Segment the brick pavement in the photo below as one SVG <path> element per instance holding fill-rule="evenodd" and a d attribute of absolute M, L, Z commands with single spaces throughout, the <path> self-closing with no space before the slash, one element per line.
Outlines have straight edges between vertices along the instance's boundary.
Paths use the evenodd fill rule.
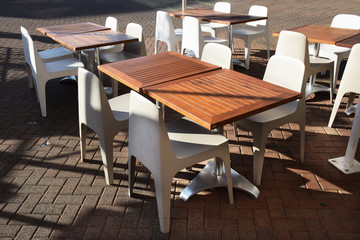
<path fill-rule="evenodd" d="M 163 235 L 159 230 L 153 182 L 148 172 L 140 166 L 136 181 L 134 198 L 127 197 L 127 132 L 120 132 L 114 140 L 115 182 L 113 186 L 105 186 L 98 141 L 95 133 L 89 132 L 87 136 L 88 149 L 85 163 L 78 162 L 80 158 L 77 117 L 77 85 L 70 83 L 61 84 L 56 79 L 47 84 L 48 118 L 42 118 L 33 90 L 28 89 L 19 27 L 24 25 L 28 29 L 39 49 L 57 46 L 54 42 L 36 32 L 35 27 L 86 21 L 102 24 L 109 15 L 116 17 L 120 23 L 120 31 L 129 22 L 138 22 L 144 27 L 148 53 L 153 54 L 154 40 L 155 13 L 157 9 L 169 10 L 180 9 L 180 0 L 172 1 L 109 0 L 47 1 L 43 0 L 33 1 L 1 0 L 0 5 L 1 30 L 0 35 L 0 231 L 0 239 L 360 239 L 360 174 L 345 176 L 327 163 L 327 159 L 344 155 L 353 119 L 342 113 L 345 105 L 341 106 L 333 128 L 326 127 L 331 108 L 327 93 L 321 93 L 310 97 L 307 103 L 306 147 L 305 162 L 302 166 L 293 160 L 298 158 L 298 125 L 289 123 L 273 131 L 268 141 L 260 197 L 255 199 L 240 191 L 235 190 L 235 205 L 228 205 L 226 189 L 218 189 L 202 192 L 185 203 L 179 197 L 179 193 L 196 174 L 201 165 L 177 175 L 173 183 L 171 218 L 171 232 Z M 246 13 L 249 7 L 255 3 L 269 6 L 270 32 L 305 24 L 329 25 L 333 16 L 339 13 L 360 14 L 358 0 L 341 1 L 327 0 L 303 1 L 288 0 L 272 1 L 231 1 L 233 12 Z M 233 168 L 249 179 L 252 179 L 251 138 L 249 132 L 241 132 L 238 138 L 234 138 L 231 126 L 225 126 L 225 133 L 231 141 L 230 149 Z M 236 70 L 261 78 L 266 65 L 264 41 L 260 40 L 253 42 L 251 66 L 249 71 L 237 67 Z M 187 1 L 190 7 L 211 7 L 215 1 Z M 236 55 L 240 60 L 243 56 L 242 43 L 235 41 Z M 277 38 L 271 37 L 271 49 L 274 50 Z M 175 117 L 177 113 L 169 112 L 168 117 Z M 50 145 L 42 146 L 49 139 Z M 355 156 L 360 159 L 359 150 Z"/>

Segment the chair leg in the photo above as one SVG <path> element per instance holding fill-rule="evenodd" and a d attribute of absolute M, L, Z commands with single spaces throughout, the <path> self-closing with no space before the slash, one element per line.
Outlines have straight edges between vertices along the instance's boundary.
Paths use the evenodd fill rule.
<path fill-rule="evenodd" d="M 32 72 L 30 67 L 29 64 L 25 63 L 26 69 L 26 71 L 28 75 L 28 79 L 29 89 L 32 89 L 33 87 L 33 83 Z"/>
<path fill-rule="evenodd" d="M 134 183 L 135 177 L 135 172 L 136 158 L 129 153 L 128 164 L 128 194 L 130 198 L 132 196 Z"/>
<path fill-rule="evenodd" d="M 333 70 L 334 72 L 333 68 L 331 69 L 329 69 L 330 75 L 330 99 L 331 103 L 333 103 L 333 99 L 336 86 L 335 84 L 334 86 L 334 77 Z"/>
<path fill-rule="evenodd" d="M 328 127 L 332 127 L 334 119 L 336 115 L 342 99 L 345 93 L 343 93 L 339 88 L 339 90 L 336 97 L 335 102 L 333 106 L 329 121 L 328 126 Z"/>
<path fill-rule="evenodd" d="M 38 97 L 38 98 L 40 105 L 42 116 L 45 117 L 47 116 L 46 101 L 46 83 L 38 81 L 37 88 L 36 86 Z"/>
<path fill-rule="evenodd" d="M 299 120 L 300 134 L 300 162 L 303 163 L 304 161 L 305 144 L 305 116 L 304 114 L 303 120 L 302 118 L 300 122 Z"/>
<path fill-rule="evenodd" d="M 349 107 L 353 106 L 353 103 L 356 96 L 356 93 L 350 92 L 347 105 L 346 108 L 351 108 Z"/>
<path fill-rule="evenodd" d="M 269 34 L 266 35 L 267 47 L 267 58 L 269 61 L 270 56 L 270 52 L 269 41 Z"/>
<path fill-rule="evenodd" d="M 85 158 L 86 148 L 86 142 L 87 126 L 85 124 L 81 123 L 79 125 L 80 144 L 81 158 L 81 162 L 83 162 Z"/>
<path fill-rule="evenodd" d="M 102 160 L 104 168 L 104 173 L 107 186 L 113 184 L 113 178 L 114 180 L 113 171 L 113 137 L 104 136 L 100 136 L 98 135 L 100 143 L 100 145 Z"/>
<path fill-rule="evenodd" d="M 155 40 L 155 46 L 154 44 L 155 51 L 154 49 L 154 54 L 157 54 L 157 50 L 158 40 Z"/>
<path fill-rule="evenodd" d="M 261 183 L 262 172 L 263 168 L 264 158 L 265 147 L 267 138 L 267 135 L 264 134 L 264 131 L 260 131 L 258 132 L 254 132 L 253 134 L 254 138 L 253 149 L 253 181 L 256 186 L 259 186 Z"/>
<path fill-rule="evenodd" d="M 158 212 L 161 232 L 166 233 L 168 233 L 170 229 L 170 208 L 171 198 L 170 200 L 171 192 L 171 183 L 172 179 L 167 179 L 163 177 L 158 176 L 154 176 L 155 187 Z"/>

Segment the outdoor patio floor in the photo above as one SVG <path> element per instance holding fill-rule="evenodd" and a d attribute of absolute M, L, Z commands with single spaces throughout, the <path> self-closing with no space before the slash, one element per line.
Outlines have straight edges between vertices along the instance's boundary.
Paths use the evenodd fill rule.
<path fill-rule="evenodd" d="M 181 0 L 165 3 L 160 2 L 83 0 L 66 2 L 41 0 L 37 1 L 3 0 L 0 4 L 0 160 L 0 239 L 9 239 L 205 239 L 360 239 L 360 173 L 346 176 L 328 163 L 328 159 L 345 155 L 354 115 L 344 115 L 346 97 L 340 107 L 332 129 L 327 126 L 332 106 L 327 92 L 313 94 L 307 99 L 306 115 L 305 164 L 299 164 L 299 127 L 295 122 L 271 131 L 266 149 L 260 196 L 256 200 L 244 192 L 235 189 L 235 205 L 229 205 L 226 188 L 216 188 L 198 194 L 186 202 L 178 198 L 181 191 L 204 165 L 200 163 L 190 170 L 183 170 L 174 179 L 172 187 L 171 220 L 171 229 L 169 234 L 160 233 L 153 181 L 148 171 L 138 163 L 134 198 L 128 197 L 127 180 L 127 131 L 120 132 L 114 139 L 115 180 L 113 185 L 106 186 L 103 171 L 98 139 L 92 131 L 88 131 L 86 161 L 80 162 L 78 123 L 77 86 L 75 82 L 59 82 L 58 78 L 49 82 L 46 89 L 48 117 L 42 118 L 33 88 L 29 90 L 19 26 L 27 27 L 37 47 L 43 49 L 60 46 L 36 31 L 36 27 L 88 21 L 103 24 L 107 15 L 118 18 L 120 31 L 124 31 L 126 24 L 130 22 L 140 23 L 144 28 L 148 54 L 154 54 L 154 34 L 156 9 L 168 10 L 181 9 Z M 307 1 L 270 1 L 260 0 L 256 4 L 269 6 L 270 32 L 307 24 L 330 25 L 333 16 L 339 13 L 359 14 L 360 4 L 358 0 L 344 1 L 325 0 Z M 252 139 L 250 133 L 241 130 L 236 138 L 231 125 L 226 125 L 224 133 L 230 141 L 232 167 L 246 178 L 252 181 Z M 250 70 L 235 66 L 236 70 L 262 79 L 267 62 L 264 40 L 256 40 L 252 46 Z M 248 9 L 256 1 L 231 1 L 233 12 L 247 13 Z M 216 1 L 202 2 L 187 1 L 189 7 L 211 8 Z M 235 41 L 236 58 L 243 60 L 243 43 Z M 166 116 L 167 121 L 175 118 L 179 115 L 169 109 Z M 277 38 L 271 37 L 271 50 L 274 54 Z M 326 75 L 317 77 L 326 84 L 328 79 Z M 356 151 L 356 158 L 360 160 L 360 151 Z M 120 92 L 128 92 L 127 88 L 121 87 Z"/>

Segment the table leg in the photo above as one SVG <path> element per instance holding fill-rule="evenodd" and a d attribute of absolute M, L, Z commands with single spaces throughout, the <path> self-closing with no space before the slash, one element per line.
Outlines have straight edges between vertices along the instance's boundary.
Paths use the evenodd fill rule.
<path fill-rule="evenodd" d="M 200 172 L 180 194 L 180 198 L 186 201 L 191 197 L 197 193 L 204 190 L 211 188 L 218 187 L 227 187 L 226 177 L 224 168 L 221 160 L 216 158 L 214 161 L 209 161 L 207 164 Z M 235 171 L 236 170 L 231 169 L 231 173 L 233 188 L 235 188 L 246 192 L 253 196 L 254 198 L 258 197 L 260 193 L 259 189 L 245 178 Z"/>
<path fill-rule="evenodd" d="M 197 193 L 204 190 L 211 188 L 218 187 L 227 187 L 226 177 L 225 172 L 224 166 L 221 159 L 215 158 L 214 161 L 209 161 L 205 167 L 201 171 L 181 193 L 180 198 L 186 201 L 191 197 Z M 259 196 L 260 192 L 257 187 L 245 178 L 235 171 L 236 170 L 231 169 L 231 173 L 233 188 L 235 188 L 247 192 L 255 198 Z M 216 128 L 219 134 L 223 134 L 223 128 Z"/>
<path fill-rule="evenodd" d="M 360 172 L 360 162 L 354 159 L 360 135 L 360 108 L 357 108 L 356 111 L 351 133 L 347 147 L 345 156 L 337 158 L 330 159 L 327 161 L 345 174 L 351 174 L 355 173 Z"/>

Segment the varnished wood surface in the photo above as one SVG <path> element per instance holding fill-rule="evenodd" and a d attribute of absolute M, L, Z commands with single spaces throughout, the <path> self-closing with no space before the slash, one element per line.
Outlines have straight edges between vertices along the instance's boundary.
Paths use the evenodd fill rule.
<path fill-rule="evenodd" d="M 89 32 L 104 30 L 107 30 L 111 28 L 109 28 L 104 26 L 89 22 L 86 22 L 82 23 L 71 24 L 43 27 L 37 28 L 37 31 L 52 38 L 61 35 L 73 34 Z"/>
<path fill-rule="evenodd" d="M 350 48 L 352 48 L 354 44 L 360 43 L 360 34 L 358 34 L 354 36 L 338 42 L 335 44 L 338 46 Z"/>
<path fill-rule="evenodd" d="M 215 70 L 221 67 L 214 65 L 173 52 L 164 53 L 126 60 L 107 64 L 100 65 L 98 69 L 108 75 L 125 85 L 139 92 L 145 87 L 146 87 L 190 76 L 197 74 Z"/>
<path fill-rule="evenodd" d="M 267 19 L 267 17 L 262 17 L 249 15 L 245 15 L 233 13 L 228 13 L 218 12 L 213 10 L 203 9 L 187 9 L 189 10 L 179 11 L 169 12 L 170 16 L 179 18 L 183 18 L 186 16 L 191 16 L 196 18 L 201 21 L 213 22 L 218 23 L 229 25 L 231 25 L 243 23 L 260 20 Z"/>
<path fill-rule="evenodd" d="M 182 114 L 208 129 L 213 129 L 238 120 L 301 98 L 301 93 L 277 86 L 241 73 L 225 69 L 214 71 L 177 80 L 145 88 L 145 93 L 169 107 Z"/>
<path fill-rule="evenodd" d="M 59 35 L 52 38 L 59 43 L 75 51 L 91 48 L 93 48 L 110 45 L 125 43 L 138 41 L 139 39 L 126 34 L 111 30 L 103 30 L 101 31 L 90 32 L 67 35 Z"/>
<path fill-rule="evenodd" d="M 287 30 L 298 32 L 304 34 L 308 39 L 308 41 L 318 43 L 330 44 L 334 45 L 338 42 L 351 37 L 355 35 L 360 34 L 360 30 L 347 29 L 341 28 L 336 28 L 327 26 L 313 25 L 306 25 L 298 27 L 297 27 Z M 273 36 L 279 36 L 279 32 L 275 32 L 277 33 L 273 33 Z"/>

